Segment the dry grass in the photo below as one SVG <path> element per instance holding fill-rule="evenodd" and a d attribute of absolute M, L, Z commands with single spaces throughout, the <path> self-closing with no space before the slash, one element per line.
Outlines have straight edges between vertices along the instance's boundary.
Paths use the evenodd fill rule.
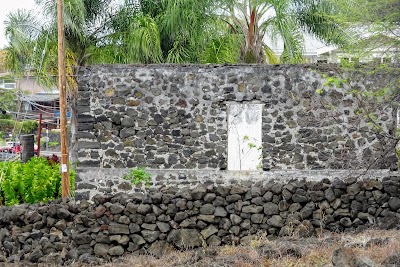
<path fill-rule="evenodd" d="M 286 238 L 270 239 L 266 236 L 260 236 L 245 246 L 235 246 L 235 245 L 216 247 L 204 247 L 193 250 L 181 251 L 172 250 L 159 259 L 151 255 L 127 255 L 112 262 L 102 264 L 90 263 L 72 263 L 67 266 L 71 267 L 87 267 L 91 266 L 112 267 L 168 267 L 172 266 L 205 267 L 218 267 L 222 266 L 243 267 L 253 267 L 257 266 L 272 267 L 314 267 L 331 266 L 332 255 L 335 250 L 339 248 L 344 248 L 349 255 L 355 255 L 358 257 L 367 257 L 375 262 L 378 266 L 389 256 L 400 252 L 400 231 L 390 231 L 371 230 L 356 234 L 325 234 L 324 236 L 316 238 L 300 238 L 292 237 Z"/>
<path fill-rule="evenodd" d="M 377 232 L 372 232 L 373 238 L 368 239 L 368 235 L 358 235 L 354 237 L 360 239 L 356 239 L 354 243 L 353 252 L 357 255 L 369 258 L 375 262 L 380 263 L 387 257 L 396 253 L 400 253 L 400 231 L 381 231 Z M 383 244 L 379 243 L 383 240 Z M 400 261 L 398 265 L 400 267 Z M 357 245 L 357 243 L 360 244 L 362 245 Z"/>
<path fill-rule="evenodd" d="M 270 267 L 291 267 L 330 266 L 333 252 L 340 247 L 345 247 L 351 253 L 360 257 L 367 257 L 379 264 L 389 256 L 400 251 L 400 231 L 386 231 L 370 230 L 357 234 L 331 234 L 316 238 L 298 238 L 294 237 L 275 239 L 270 240 L 267 236 L 261 236 L 254 240 L 247 246 L 223 246 L 215 248 L 208 247 L 180 252 L 174 251 L 158 259 L 150 255 L 128 256 L 107 264 L 101 265 L 103 267 L 126 267 L 130 266 L 145 267 L 156 267 L 161 266 L 165 267 L 174 266 L 222 266 L 245 267 L 261 266 Z M 73 264 L 71 267 L 79 267 L 88 265 Z"/>
<path fill-rule="evenodd" d="M 286 256 L 275 258 L 265 260 L 265 266 L 288 267 L 293 267 L 326 266 L 331 264 L 332 256 L 333 252 L 340 247 L 344 247 L 347 248 L 347 252 L 360 258 L 366 257 L 374 261 L 375 263 L 380 264 L 389 256 L 400 252 L 400 231 L 383 231 L 371 230 L 361 233 L 352 235 L 348 234 L 334 235 L 318 239 L 317 243 L 308 246 L 307 251 L 304 255 L 300 257 Z M 304 239 L 304 243 L 306 244 L 309 239 Z"/>

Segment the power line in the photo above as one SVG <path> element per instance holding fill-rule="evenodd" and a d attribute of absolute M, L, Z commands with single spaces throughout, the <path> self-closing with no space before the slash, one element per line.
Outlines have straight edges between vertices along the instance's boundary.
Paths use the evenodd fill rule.
<path fill-rule="evenodd" d="M 50 110 L 57 110 L 58 112 L 59 108 L 55 107 L 47 106 L 38 104 L 35 102 L 25 99 L 24 101 L 30 104 L 39 110 L 45 113 L 50 113 L 46 110 L 43 110 L 43 108 Z"/>

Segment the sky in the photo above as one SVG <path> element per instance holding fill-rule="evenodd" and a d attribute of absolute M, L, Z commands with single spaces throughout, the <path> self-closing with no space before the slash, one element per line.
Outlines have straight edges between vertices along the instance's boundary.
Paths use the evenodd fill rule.
<path fill-rule="evenodd" d="M 7 41 L 4 34 L 5 29 L 4 28 L 4 22 L 7 18 L 7 14 L 18 9 L 26 9 L 31 10 L 35 9 L 35 0 L 0 0 L 0 49 L 4 47 L 7 43 Z"/>

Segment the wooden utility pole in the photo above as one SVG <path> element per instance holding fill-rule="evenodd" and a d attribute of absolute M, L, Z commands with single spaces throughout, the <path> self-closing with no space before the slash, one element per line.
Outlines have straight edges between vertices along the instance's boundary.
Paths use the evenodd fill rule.
<path fill-rule="evenodd" d="M 67 111 L 66 84 L 65 61 L 64 33 L 64 0 L 58 0 L 57 10 L 58 16 L 58 70 L 59 74 L 60 112 L 60 122 L 61 154 L 61 163 L 62 185 L 62 198 L 66 198 L 70 197 L 70 185 L 68 167 L 67 134 Z"/>

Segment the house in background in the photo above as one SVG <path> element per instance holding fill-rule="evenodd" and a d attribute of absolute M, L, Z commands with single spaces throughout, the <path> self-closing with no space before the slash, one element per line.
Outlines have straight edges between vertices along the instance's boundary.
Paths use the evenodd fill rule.
<path fill-rule="evenodd" d="M 55 87 L 46 88 L 38 83 L 35 77 L 31 76 L 27 76 L 20 78 L 16 79 L 16 88 L 17 88 L 24 92 L 31 94 L 43 93 L 58 94 L 59 92 L 57 88 Z"/>
<path fill-rule="evenodd" d="M 41 92 L 33 94 L 23 94 L 19 95 L 19 99 L 22 103 L 20 114 L 26 114 L 25 116 L 34 120 L 38 120 L 41 113 L 42 117 L 42 124 L 43 128 L 53 129 L 54 128 L 59 128 L 60 116 L 59 93 L 54 91 L 52 92 Z"/>
<path fill-rule="evenodd" d="M 39 120 L 40 114 L 42 115 L 42 127 L 50 129 L 59 128 L 59 119 L 60 115 L 59 100 L 59 91 L 55 88 L 45 88 L 36 81 L 35 77 L 27 76 L 15 80 L 15 86 L 18 90 L 17 95 L 21 106 L 17 115 L 21 119 Z"/>
<path fill-rule="evenodd" d="M 18 112 L 13 112 L 15 119 L 24 119 L 39 120 L 40 114 L 42 115 L 43 128 L 59 128 L 60 113 L 59 102 L 59 91 L 56 87 L 50 88 L 46 88 L 38 83 L 35 77 L 29 76 L 18 78 L 14 80 L 9 78 L 13 75 L 6 72 L 0 72 L 0 88 L 8 89 L 10 90 L 14 89 L 21 107 L 18 106 Z"/>
<path fill-rule="evenodd" d="M 306 63 L 337 63 L 329 54 L 332 50 L 337 49 L 333 46 L 329 46 L 320 41 L 311 35 L 305 34 L 304 37 L 304 44 L 303 57 Z M 282 39 L 278 37 L 274 40 L 270 39 L 265 40 L 266 45 L 272 49 L 279 58 L 282 54 L 284 49 L 284 44 Z"/>
<path fill-rule="evenodd" d="M 16 82 L 8 79 L 1 78 L 1 75 L 0 77 L 0 88 L 2 89 L 6 89 L 11 90 L 16 89 Z"/>
<path fill-rule="evenodd" d="M 360 47 L 365 47 L 365 49 L 362 56 L 347 53 L 333 45 L 328 45 L 308 34 L 304 34 L 304 57 L 305 63 L 339 63 L 343 60 L 349 61 L 366 62 L 389 63 L 400 63 L 400 47 L 392 45 L 395 43 L 399 43 L 399 38 L 400 34 L 394 33 L 381 34 L 380 36 L 374 36 L 366 32 L 361 35 Z M 276 40 L 266 39 L 265 42 L 275 53 L 279 58 L 283 52 L 284 45 L 282 39 L 278 38 Z"/>

